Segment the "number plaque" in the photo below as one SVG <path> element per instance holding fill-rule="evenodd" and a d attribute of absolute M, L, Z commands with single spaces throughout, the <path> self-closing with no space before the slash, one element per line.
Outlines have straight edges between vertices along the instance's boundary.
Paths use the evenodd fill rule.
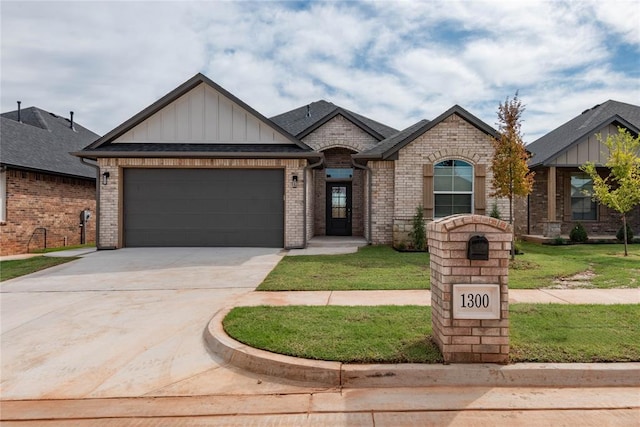
<path fill-rule="evenodd" d="M 500 285 L 496 284 L 453 284 L 453 315 L 454 319 L 500 319 Z"/>

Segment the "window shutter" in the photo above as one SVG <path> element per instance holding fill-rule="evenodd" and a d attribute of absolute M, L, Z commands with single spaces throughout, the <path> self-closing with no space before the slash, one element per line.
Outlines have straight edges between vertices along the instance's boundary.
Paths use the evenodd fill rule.
<path fill-rule="evenodd" d="M 486 209 L 486 164 L 477 164 L 474 169 L 475 173 L 474 198 L 475 213 L 479 215 L 485 215 Z"/>
<path fill-rule="evenodd" d="M 427 219 L 432 219 L 434 214 L 434 188 L 433 184 L 434 166 L 433 164 L 424 164 L 423 167 L 423 205 L 425 217 Z"/>

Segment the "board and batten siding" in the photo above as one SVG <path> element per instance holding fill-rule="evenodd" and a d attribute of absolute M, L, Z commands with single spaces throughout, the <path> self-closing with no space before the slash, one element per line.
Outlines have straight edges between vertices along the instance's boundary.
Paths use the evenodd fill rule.
<path fill-rule="evenodd" d="M 609 155 L 608 150 L 604 144 L 601 144 L 595 132 L 585 137 L 575 144 L 571 146 L 564 152 L 559 155 L 549 164 L 555 166 L 571 166 L 573 167 L 582 165 L 587 162 L 593 162 L 601 165 L 606 163 Z M 610 125 L 596 132 L 601 136 L 603 142 L 610 135 L 614 135 L 619 131 L 615 125 Z"/>
<path fill-rule="evenodd" d="M 244 143 L 281 144 L 290 142 L 287 138 L 267 123 L 260 120 L 252 114 L 219 92 L 207 85 L 202 83 L 116 139 L 113 143 L 231 143 L 235 144 Z"/>

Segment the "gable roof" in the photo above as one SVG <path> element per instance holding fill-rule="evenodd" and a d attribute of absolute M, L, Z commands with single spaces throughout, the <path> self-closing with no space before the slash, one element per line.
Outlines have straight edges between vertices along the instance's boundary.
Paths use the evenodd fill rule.
<path fill-rule="evenodd" d="M 308 135 L 338 115 L 342 115 L 366 132 L 375 138 L 380 141 L 398 132 L 397 130 L 381 123 L 343 108 L 325 100 L 320 100 L 312 103 L 278 115 L 270 119 L 292 134 L 301 139 Z"/>
<path fill-rule="evenodd" d="M 100 136 L 75 122 L 72 130 L 70 120 L 56 115 L 36 107 L 29 107 L 20 110 L 20 121 L 18 121 L 18 110 L 7 112 L 0 115 L 0 147 L 1 155 L 0 162 L 4 165 L 27 170 L 39 171 L 67 176 L 95 179 L 96 175 L 95 169 L 82 163 L 79 159 L 71 155 L 70 152 L 79 150 L 96 140 Z"/>
<path fill-rule="evenodd" d="M 454 114 L 458 115 L 475 127 L 481 131 L 493 137 L 497 136 L 496 130 L 463 108 L 458 105 L 455 105 L 431 121 L 426 120 L 422 120 L 416 123 L 388 138 L 369 150 L 352 156 L 353 158 L 366 159 L 388 159 L 400 150 L 418 137 L 436 126 L 447 118 Z"/>
<path fill-rule="evenodd" d="M 218 152 L 230 155 L 235 152 L 240 156 L 246 156 L 250 153 L 240 148 L 240 144 L 219 144 L 213 143 L 177 144 L 172 147 L 176 150 L 171 150 L 170 144 L 157 143 L 141 144 L 111 144 L 118 138 L 201 84 L 207 85 L 241 107 L 258 120 L 282 135 L 291 143 L 288 151 L 292 154 L 299 153 L 312 152 L 311 148 L 307 146 L 284 129 L 255 110 L 247 104 L 202 74 L 198 73 L 175 89 L 115 128 L 83 150 L 73 154 L 83 157 L 91 158 L 104 157 L 116 157 L 122 155 L 130 156 L 137 151 L 148 153 L 157 150 L 166 156 L 173 152 L 180 152 L 183 156 L 187 156 L 191 153 L 196 156 L 206 153 L 210 156 Z M 267 155 L 267 150 L 260 150 L 263 155 Z M 281 146 L 277 151 L 283 152 Z"/>
<path fill-rule="evenodd" d="M 527 145 L 527 150 L 533 154 L 529 163 L 530 167 L 546 164 L 551 161 L 587 136 L 593 135 L 606 126 L 615 123 L 623 126 L 637 134 L 640 130 L 640 106 L 620 102 L 608 99 L 605 103 L 594 106 L 533 142 Z"/>

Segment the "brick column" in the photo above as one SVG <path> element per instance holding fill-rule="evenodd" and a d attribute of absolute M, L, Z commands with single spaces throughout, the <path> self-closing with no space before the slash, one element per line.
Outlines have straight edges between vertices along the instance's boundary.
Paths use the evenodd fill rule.
<path fill-rule="evenodd" d="M 508 363 L 509 353 L 508 286 L 508 264 L 512 238 L 511 227 L 507 222 L 480 215 L 454 215 L 428 224 L 428 242 L 430 255 L 432 307 L 432 325 L 434 339 L 443 354 L 445 363 Z M 468 259 L 468 243 L 472 236 L 483 236 L 488 242 L 488 260 Z M 454 285 L 458 291 L 454 299 Z M 464 296 L 464 301 L 460 301 L 460 295 Z"/>

